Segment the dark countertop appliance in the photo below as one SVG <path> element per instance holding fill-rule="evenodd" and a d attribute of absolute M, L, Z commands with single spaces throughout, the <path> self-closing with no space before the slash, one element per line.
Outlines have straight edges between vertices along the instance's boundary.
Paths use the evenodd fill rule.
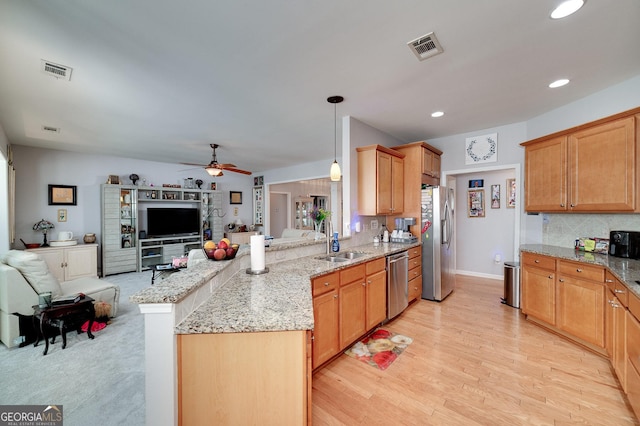
<path fill-rule="evenodd" d="M 609 255 L 625 258 L 640 259 L 640 231 L 610 231 L 609 251 Z"/>

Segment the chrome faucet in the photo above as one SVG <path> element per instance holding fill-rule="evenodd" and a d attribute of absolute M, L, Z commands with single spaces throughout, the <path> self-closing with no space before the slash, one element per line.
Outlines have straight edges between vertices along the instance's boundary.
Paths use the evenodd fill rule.
<path fill-rule="evenodd" d="M 332 225 L 331 221 L 326 221 L 325 224 L 326 224 L 325 228 L 326 238 L 326 254 L 329 255 L 332 253 L 331 250 L 331 237 L 333 233 L 331 232 L 332 230 Z"/>

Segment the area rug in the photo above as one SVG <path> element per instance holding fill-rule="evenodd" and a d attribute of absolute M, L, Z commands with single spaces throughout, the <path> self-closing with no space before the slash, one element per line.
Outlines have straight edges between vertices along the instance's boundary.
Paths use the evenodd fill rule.
<path fill-rule="evenodd" d="M 390 332 L 384 329 L 376 329 L 371 335 L 356 343 L 349 349 L 345 353 L 345 354 L 382 370 L 387 369 L 407 347 L 413 340 L 406 336 Z"/>

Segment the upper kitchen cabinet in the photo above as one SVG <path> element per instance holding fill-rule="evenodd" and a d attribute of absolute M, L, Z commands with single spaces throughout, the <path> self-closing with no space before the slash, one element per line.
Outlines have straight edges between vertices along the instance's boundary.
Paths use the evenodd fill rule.
<path fill-rule="evenodd" d="M 378 145 L 369 146 L 356 148 L 358 161 L 358 210 L 361 215 L 386 215 L 399 214 L 403 212 L 404 204 L 404 154 L 389 148 Z"/>
<path fill-rule="evenodd" d="M 639 175 L 636 171 L 639 153 L 638 149 L 640 108 L 631 111 L 521 144 L 525 149 L 525 211 L 532 212 L 634 212 L 640 211 L 636 194 L 638 186 Z"/>

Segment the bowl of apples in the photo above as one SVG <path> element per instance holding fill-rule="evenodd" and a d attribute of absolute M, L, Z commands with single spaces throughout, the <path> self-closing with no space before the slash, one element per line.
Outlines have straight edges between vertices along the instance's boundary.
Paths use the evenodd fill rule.
<path fill-rule="evenodd" d="M 217 244 L 213 241 L 210 240 L 205 242 L 204 246 L 204 250 L 208 258 L 217 261 L 226 260 L 234 259 L 238 250 L 239 246 L 238 244 L 231 244 L 229 239 L 224 238 L 217 243 Z"/>

